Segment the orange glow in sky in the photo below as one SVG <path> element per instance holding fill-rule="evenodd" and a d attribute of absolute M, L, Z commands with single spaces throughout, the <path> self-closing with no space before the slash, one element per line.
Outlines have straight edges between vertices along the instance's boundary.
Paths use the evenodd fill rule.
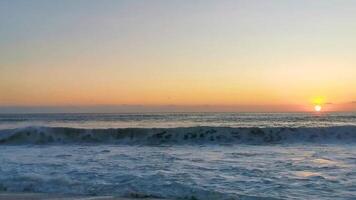
<path fill-rule="evenodd" d="M 215 107 L 217 111 L 292 111 L 313 112 L 318 104 L 323 111 L 356 111 L 356 59 L 355 55 L 356 43 L 355 13 L 356 2 L 352 1 L 335 2 L 315 1 L 203 1 L 194 3 L 187 1 L 156 1 L 151 3 L 127 1 L 88 2 L 76 1 L 66 1 L 59 10 L 51 1 L 34 2 L 35 6 L 28 6 L 22 1 L 10 1 L 0 2 L 0 7 L 7 7 L 0 14 L 0 98 L 0 106 L 64 106 L 129 105 L 160 106 L 173 105 L 193 107 L 206 106 Z"/>

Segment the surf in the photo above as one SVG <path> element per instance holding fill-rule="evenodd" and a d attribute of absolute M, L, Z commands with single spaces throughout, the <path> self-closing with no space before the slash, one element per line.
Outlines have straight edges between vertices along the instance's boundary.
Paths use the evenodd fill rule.
<path fill-rule="evenodd" d="M 97 129 L 76 128 L 64 127 L 42 127 L 30 127 L 2 130 L 0 130 L 0 144 L 4 145 L 11 144 L 15 144 L 19 145 L 24 144 L 80 144 L 84 143 L 93 144 L 116 144 L 139 145 L 155 145 L 168 144 L 173 145 L 220 144 L 258 144 L 256 145 L 287 143 L 352 143 L 356 142 L 356 126 L 313 127 L 298 128 L 280 127 L 263 128 L 239 127 L 214 127 L 202 126 L 190 127 L 168 128 L 119 128 Z"/>

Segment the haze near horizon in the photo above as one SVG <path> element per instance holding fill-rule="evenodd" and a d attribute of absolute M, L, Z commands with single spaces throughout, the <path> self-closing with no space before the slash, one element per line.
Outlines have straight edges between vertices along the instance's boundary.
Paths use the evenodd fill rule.
<path fill-rule="evenodd" d="M 313 111 L 315 105 L 320 105 L 323 111 L 356 111 L 356 79 L 356 58 L 353 53 L 356 48 L 356 2 L 351 0 L 313 1 L 276 1 L 115 1 L 107 0 L 101 1 L 85 0 L 41 1 L 2 0 L 0 7 L 0 112 L 36 111 L 63 111 L 73 108 L 102 112 L 113 109 L 128 111 L 239 111 L 249 112 L 268 111 L 284 112 L 299 111 Z"/>

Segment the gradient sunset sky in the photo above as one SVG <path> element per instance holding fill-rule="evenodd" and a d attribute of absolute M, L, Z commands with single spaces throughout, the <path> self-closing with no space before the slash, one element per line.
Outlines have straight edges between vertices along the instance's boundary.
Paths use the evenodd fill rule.
<path fill-rule="evenodd" d="M 356 107 L 356 1 L 350 0 L 247 0 L 243 1 L 173 0 L 152 1 L 86 0 L 0 0 L 0 108 L 10 112 L 20 107 L 46 108 L 51 107 L 70 108 L 79 106 L 84 107 L 96 106 L 102 108 L 125 107 L 126 111 L 134 110 L 138 107 L 161 111 L 170 106 L 174 106 L 177 111 L 297 111 L 310 111 L 315 104 L 321 104 L 326 111 L 354 111 Z"/>

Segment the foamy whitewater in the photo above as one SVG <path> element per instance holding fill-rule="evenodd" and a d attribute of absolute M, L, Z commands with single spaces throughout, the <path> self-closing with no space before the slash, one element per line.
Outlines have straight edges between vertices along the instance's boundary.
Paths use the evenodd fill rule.
<path fill-rule="evenodd" d="M 326 114 L 296 113 L 292 114 L 272 113 L 151 113 L 149 114 L 0 114 L 0 192 L 28 192 L 96 196 L 112 195 L 122 197 L 158 198 L 199 200 L 252 199 L 356 199 L 356 113 L 330 113 Z"/>

